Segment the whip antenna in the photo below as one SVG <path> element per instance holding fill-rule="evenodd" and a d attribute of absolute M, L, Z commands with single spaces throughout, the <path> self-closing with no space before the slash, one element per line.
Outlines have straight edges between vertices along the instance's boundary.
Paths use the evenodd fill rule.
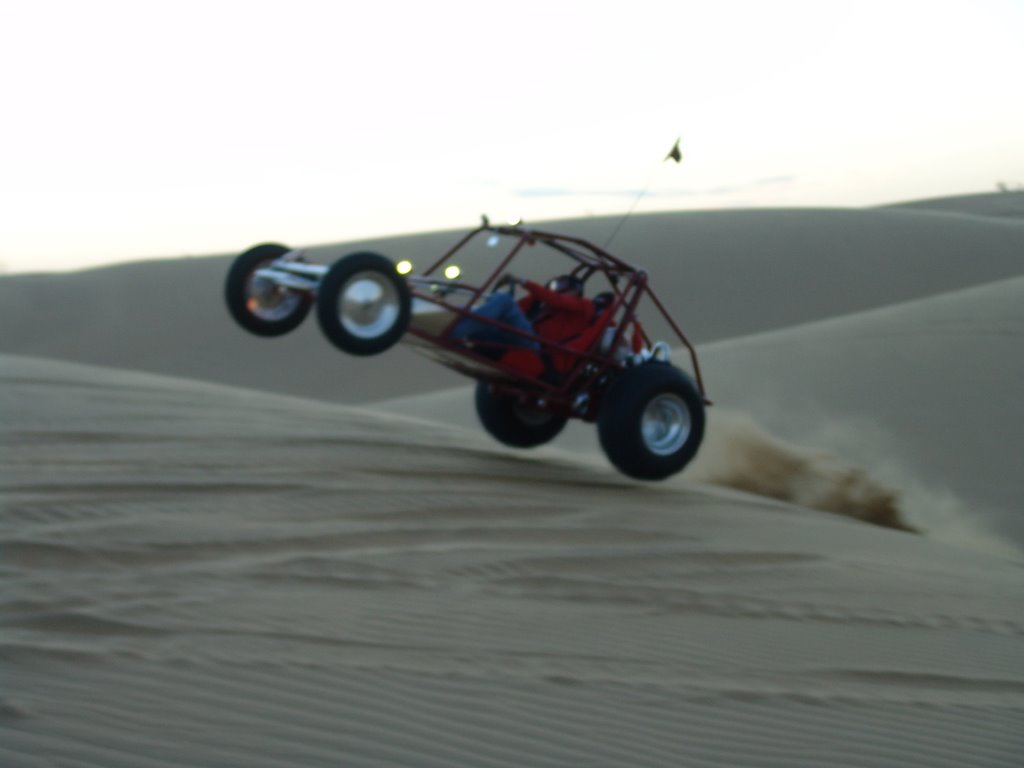
<path fill-rule="evenodd" d="M 626 221 L 631 215 L 640 201 L 646 194 L 660 170 L 660 165 L 659 169 L 654 172 L 647 183 L 641 190 L 635 198 L 626 213 L 616 226 L 604 244 L 605 249 L 610 244 Z M 678 137 L 670 150 L 663 159 L 662 163 L 671 159 L 677 163 L 681 163 L 682 159 L 682 153 L 680 147 L 681 137 Z"/>

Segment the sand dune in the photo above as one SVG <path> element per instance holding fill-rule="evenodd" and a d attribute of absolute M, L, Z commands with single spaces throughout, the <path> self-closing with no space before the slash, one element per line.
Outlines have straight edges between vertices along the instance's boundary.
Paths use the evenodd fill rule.
<path fill-rule="evenodd" d="M 1024 484 L 1020 471 L 1024 447 L 1024 413 L 1015 405 L 1024 371 L 1024 276 L 1014 279 L 797 328 L 710 345 L 703 358 L 722 402 L 752 417 L 772 435 L 828 451 L 866 469 L 881 482 L 899 490 L 911 522 L 952 539 L 972 534 L 961 527 L 969 520 L 986 530 L 985 539 L 1002 538 L 1024 551 L 1024 527 L 1020 515 Z M 756 388 L 743 381 L 751 370 L 760 371 Z"/>
<path fill-rule="evenodd" d="M 658 291 L 694 342 L 705 343 L 826 318 L 1019 275 L 1024 271 L 1024 225 L 1019 220 L 946 215 L 912 209 L 887 208 L 864 210 L 754 210 L 655 214 L 631 218 L 613 243 L 613 251 L 649 269 Z M 230 257 L 140 263 L 65 275 L 9 276 L 0 279 L 0 352 L 47 357 L 161 373 L 338 402 L 366 402 L 460 385 L 463 381 L 402 347 L 378 358 L 353 360 L 328 346 L 312 318 L 293 335 L 271 341 L 250 336 L 230 322 L 223 304 L 222 287 Z M 422 263 L 436 259 L 461 233 L 447 232 L 312 248 L 311 255 L 327 264 L 348 251 L 370 249 Z M 619 220 L 597 218 L 549 224 L 551 229 L 561 229 L 602 244 Z"/>
<path fill-rule="evenodd" d="M 1020 521 L 1020 499 L 1024 497 L 1019 458 L 1024 455 L 1024 416 L 1014 405 L 1024 373 L 1024 276 L 991 284 L 796 327 L 702 346 L 699 353 L 709 391 L 716 404 L 709 412 L 709 440 L 693 469 L 701 480 L 897 526 L 906 523 L 946 539 L 1005 551 L 1024 550 L 1024 529 Z M 381 405 L 387 411 L 472 428 L 477 425 L 470 386 L 396 399 Z M 574 424 L 555 444 L 569 451 L 599 453 L 593 426 Z"/>
<path fill-rule="evenodd" d="M 910 766 L 1017 765 L 1024 746 L 1024 657 L 1020 563 L 701 485 L 643 487 L 589 464 L 496 452 L 482 437 L 379 413 L 137 374 L 5 356 L 0 361 L 2 468 L 0 647 L 5 682 L 0 698 L 0 754 L 6 766 L 551 765 L 819 765 Z"/>
<path fill-rule="evenodd" d="M 1024 751 L 1024 530 L 1020 525 L 1024 431 L 1018 391 L 1024 375 L 1024 193 L 942 199 L 868 210 L 730 211 L 634 217 L 613 248 L 656 273 L 659 291 L 700 348 L 713 406 L 705 445 L 693 467 L 666 483 L 639 484 L 614 473 L 596 449 L 592 427 L 575 425 L 554 445 L 523 453 L 498 447 L 478 428 L 464 381 L 400 348 L 374 360 L 346 358 L 327 345 L 312 321 L 293 336 L 271 341 L 249 337 L 229 321 L 220 296 L 229 257 L 133 264 L 66 275 L 0 277 L 0 353 L 0 389 L 0 765 L 7 766 L 809 766 L 1017 766 Z M 452 232 L 314 248 L 323 261 L 365 247 L 422 261 L 450 244 Z M 556 225 L 601 243 L 616 221 L 590 219 Z"/>
<path fill-rule="evenodd" d="M 892 209 L 910 209 L 977 216 L 1017 219 L 1024 219 L 1024 192 L 1014 191 L 985 194 L 978 194 L 936 198 L 902 203 L 885 207 Z"/>

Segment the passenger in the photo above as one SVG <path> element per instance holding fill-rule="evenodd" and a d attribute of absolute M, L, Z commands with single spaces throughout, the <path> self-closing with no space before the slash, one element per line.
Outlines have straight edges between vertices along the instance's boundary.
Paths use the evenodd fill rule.
<path fill-rule="evenodd" d="M 594 301 L 583 296 L 583 282 L 574 276 L 564 275 L 551 280 L 547 286 L 506 273 L 498 282 L 497 289 L 509 284 L 523 286 L 528 295 L 516 302 L 510 292 L 495 292 L 479 307 L 471 312 L 478 317 L 464 317 L 452 331 L 452 339 L 466 339 L 482 345 L 493 345 L 502 353 L 510 347 L 520 347 L 541 353 L 541 345 L 534 339 L 525 337 L 476 318 L 486 318 L 558 344 L 568 344 L 591 326 L 597 313 L 597 306 Z M 551 350 L 551 363 L 556 371 L 563 372 L 572 366 L 573 355 L 557 350 Z"/>

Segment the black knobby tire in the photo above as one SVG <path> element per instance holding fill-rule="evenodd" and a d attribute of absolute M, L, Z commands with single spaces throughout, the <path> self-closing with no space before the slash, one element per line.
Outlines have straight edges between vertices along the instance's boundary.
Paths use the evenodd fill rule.
<path fill-rule="evenodd" d="M 404 278 L 400 276 L 391 260 L 377 253 L 359 252 L 343 257 L 332 266 L 320 283 L 317 302 L 317 317 L 323 333 L 337 347 L 348 353 L 362 356 L 378 354 L 389 348 L 401 338 L 408 326 L 411 315 L 411 294 Z"/>
<path fill-rule="evenodd" d="M 643 480 L 660 480 L 679 472 L 693 459 L 703 438 L 705 423 L 704 401 L 693 381 L 679 369 L 662 362 L 649 362 L 642 365 L 624 370 L 611 384 L 602 402 L 598 418 L 598 434 L 602 448 L 613 465 L 626 475 Z"/>
<path fill-rule="evenodd" d="M 241 327 L 254 334 L 266 337 L 279 336 L 290 332 L 302 323 L 312 306 L 312 299 L 309 295 L 295 292 L 281 287 L 259 282 L 255 277 L 255 271 L 271 264 L 289 251 L 284 245 L 267 243 L 253 247 L 237 257 L 230 268 L 225 283 L 225 298 L 230 314 Z"/>
<path fill-rule="evenodd" d="M 512 396 L 496 392 L 485 382 L 478 382 L 476 390 L 475 404 L 478 416 L 485 430 L 500 442 L 511 447 L 528 448 L 544 444 L 555 438 L 562 430 L 567 422 L 567 417 L 521 404 L 518 399 Z"/>

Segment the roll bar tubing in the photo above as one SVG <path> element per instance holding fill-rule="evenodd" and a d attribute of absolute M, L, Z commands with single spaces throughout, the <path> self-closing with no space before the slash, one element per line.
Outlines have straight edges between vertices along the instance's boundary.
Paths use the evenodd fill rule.
<path fill-rule="evenodd" d="M 475 294 L 467 306 L 474 304 L 490 287 L 524 246 L 540 243 L 559 251 L 580 263 L 589 272 L 599 271 L 611 277 L 628 276 L 628 284 L 622 291 L 612 282 L 616 297 L 608 312 L 615 313 L 624 302 L 630 288 L 637 287 L 626 309 L 627 317 L 634 318 L 642 294 L 648 295 L 661 315 L 689 353 L 697 384 L 702 396 L 707 399 L 702 375 L 694 346 L 669 313 L 662 302 L 650 286 L 646 272 L 614 256 L 598 246 L 584 239 L 516 226 L 493 226 L 484 216 L 481 226 L 469 232 L 423 273 L 424 278 L 432 275 L 475 237 L 484 232 L 517 238 L 517 242 L 484 283 L 475 290 Z M 618 343 L 625 329 L 625 323 L 618 327 L 613 344 Z M 457 321 L 458 317 L 444 332 L 445 337 Z M 651 341 L 641 328 L 645 340 L 649 345 Z"/>

